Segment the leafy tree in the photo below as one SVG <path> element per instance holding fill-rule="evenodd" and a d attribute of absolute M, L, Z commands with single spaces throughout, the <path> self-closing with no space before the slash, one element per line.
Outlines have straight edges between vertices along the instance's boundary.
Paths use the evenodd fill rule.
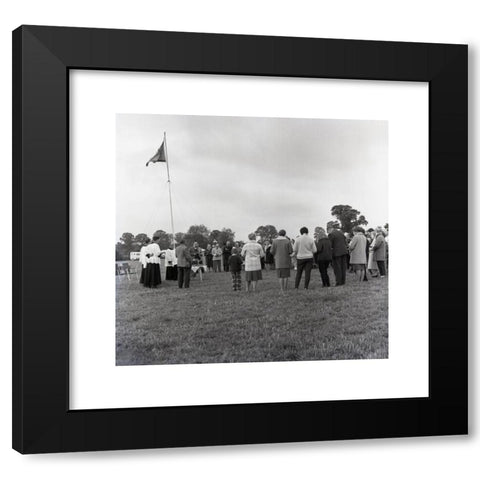
<path fill-rule="evenodd" d="M 128 232 L 122 233 L 122 235 L 116 245 L 116 259 L 121 260 L 128 260 L 131 251 L 136 251 L 135 248 L 136 244 L 134 242 L 134 235 Z"/>
<path fill-rule="evenodd" d="M 144 243 L 149 243 L 150 241 L 150 239 L 147 234 L 143 233 L 139 233 L 141 234 L 137 234 L 134 238 L 134 243 L 137 244 L 138 248 L 139 251 L 141 247 Z"/>
<path fill-rule="evenodd" d="M 205 225 L 201 224 L 199 225 L 194 225 L 190 226 L 187 232 L 187 234 L 198 234 L 206 237 L 207 239 L 210 234 L 210 231 Z"/>
<path fill-rule="evenodd" d="M 160 230 L 155 231 L 153 235 L 154 237 L 158 237 L 159 238 L 158 243 L 161 250 L 164 250 L 168 248 L 172 242 L 172 234 L 168 233 L 163 230 L 159 229 Z"/>
<path fill-rule="evenodd" d="M 340 224 L 342 230 L 346 233 L 352 233 L 353 228 L 360 225 L 367 225 L 368 222 L 364 216 L 360 214 L 361 212 L 353 208 L 349 205 L 336 205 L 332 207 L 331 212 L 332 216 L 336 217 Z"/>
<path fill-rule="evenodd" d="M 211 232 L 208 238 L 208 243 L 212 243 L 216 241 L 221 245 L 225 245 L 227 241 L 234 242 L 235 234 L 230 228 L 222 228 L 222 230 L 221 231 L 217 229 L 211 231 Z"/>
<path fill-rule="evenodd" d="M 384 225 L 384 229 L 388 231 L 389 227 L 389 223 L 385 223 Z"/>
<path fill-rule="evenodd" d="M 221 231 L 217 229 L 213 229 L 215 230 L 212 230 L 209 236 L 209 242 L 210 244 L 217 240 L 218 243 L 221 233 Z"/>
<path fill-rule="evenodd" d="M 233 244 L 235 237 L 235 232 L 234 232 L 229 228 L 225 228 L 225 227 L 221 230 L 218 241 L 220 245 L 225 245 L 227 241 L 229 241 Z"/>
<path fill-rule="evenodd" d="M 259 226 L 254 233 L 258 236 L 256 237 L 261 237 L 261 239 L 262 243 L 266 241 L 271 241 L 278 236 L 278 233 L 276 227 L 272 225 L 267 225 L 263 226 Z"/>
<path fill-rule="evenodd" d="M 197 242 L 201 248 L 205 248 L 209 241 L 210 231 L 205 225 L 201 224 L 202 225 L 194 225 L 190 226 L 185 236 L 185 240 L 188 246 L 192 245 L 195 242 Z"/>
<path fill-rule="evenodd" d="M 128 232 L 124 232 L 126 233 L 123 233 L 119 240 L 124 245 L 128 247 L 131 247 L 134 241 L 134 237 L 135 238 L 133 234 Z"/>

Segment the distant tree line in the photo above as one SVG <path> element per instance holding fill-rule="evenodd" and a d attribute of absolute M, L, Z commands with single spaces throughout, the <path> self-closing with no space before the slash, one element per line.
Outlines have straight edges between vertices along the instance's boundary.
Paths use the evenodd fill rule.
<path fill-rule="evenodd" d="M 175 240 L 178 244 L 183 238 L 188 246 L 192 246 L 194 242 L 197 242 L 201 248 L 206 248 L 207 244 L 212 244 L 215 240 L 222 246 L 228 241 L 233 243 L 235 239 L 235 233 L 229 228 L 215 229 L 210 231 L 204 224 L 190 226 L 186 233 L 178 231 L 175 235 Z M 130 252 L 136 252 L 140 250 L 144 242 L 150 242 L 150 237 L 144 233 L 135 235 L 129 232 L 124 232 L 116 244 L 116 260 L 128 260 L 130 257 Z M 158 243 L 162 250 L 167 249 L 172 242 L 172 238 L 171 234 L 159 229 L 152 235 L 159 238 Z"/>
<path fill-rule="evenodd" d="M 202 224 L 190 226 L 187 232 L 177 232 L 174 239 L 177 243 L 183 238 L 189 247 L 196 241 L 201 248 L 206 248 L 207 245 L 217 241 L 219 245 L 224 245 L 228 241 L 235 242 L 235 233 L 229 228 L 216 229 L 211 230 Z M 352 233 L 353 229 L 358 226 L 367 226 L 368 222 L 363 214 L 349 205 L 334 205 L 331 209 L 331 215 L 336 219 L 327 222 L 326 228 L 332 227 L 339 229 L 346 233 Z M 116 260 L 124 260 L 129 259 L 130 252 L 139 251 L 145 241 L 149 242 L 150 238 L 144 233 L 134 235 L 131 233 L 127 232 L 123 233 L 116 245 Z M 279 235 L 276 226 L 267 224 L 258 227 L 254 232 L 261 242 L 270 242 Z M 159 245 L 162 250 L 166 250 L 171 243 L 171 234 L 159 229 L 153 235 L 159 237 Z M 388 231 L 388 222 L 384 226 Z M 239 244 L 244 245 L 242 240 Z"/>

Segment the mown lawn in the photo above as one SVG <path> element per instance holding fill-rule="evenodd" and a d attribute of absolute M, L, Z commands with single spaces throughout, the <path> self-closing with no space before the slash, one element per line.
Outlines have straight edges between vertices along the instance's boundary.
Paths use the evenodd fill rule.
<path fill-rule="evenodd" d="M 294 270 L 286 295 L 280 295 L 276 271 L 264 271 L 256 293 L 232 292 L 230 273 L 207 273 L 202 283 L 198 278 L 192 279 L 190 290 L 178 289 L 176 282 L 164 281 L 158 289 L 146 289 L 132 276 L 132 280 L 117 277 L 116 344 L 116 365 L 168 364 L 348 359 L 375 359 L 388 357 L 388 280 L 375 278 L 368 282 L 356 283 L 353 274 L 347 274 L 347 285 L 340 287 L 322 288 L 318 270 L 312 271 L 312 279 L 309 290 L 293 290 Z M 330 276 L 333 281 L 333 271 L 329 269 Z"/>

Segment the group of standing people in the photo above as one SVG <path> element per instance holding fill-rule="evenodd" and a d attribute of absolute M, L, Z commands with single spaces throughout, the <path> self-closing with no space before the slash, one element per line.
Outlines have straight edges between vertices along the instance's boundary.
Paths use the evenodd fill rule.
<path fill-rule="evenodd" d="M 299 236 L 292 242 L 282 228 L 278 233 L 278 237 L 268 244 L 268 253 L 276 271 L 281 291 L 287 290 L 293 259 L 296 265 L 295 290 L 299 287 L 304 275 L 304 290 L 309 288 L 312 268 L 318 266 L 323 287 L 331 287 L 328 269 L 331 264 L 335 278 L 335 286 L 345 285 L 348 268 L 354 271 L 357 281 L 367 281 L 367 270 L 372 277 L 386 277 L 386 246 L 385 233 L 381 227 L 366 231 L 360 226 L 354 228 L 352 238 L 348 238 L 344 233 L 332 226 L 326 230 L 317 226 L 314 238 L 310 237 L 308 227 L 301 227 Z M 189 288 L 191 273 L 195 276 L 199 271 L 201 279 L 204 271 L 211 270 L 215 272 L 225 271 L 231 273 L 233 291 L 241 291 L 241 272 L 245 270 L 246 291 L 256 291 L 257 282 L 262 279 L 262 268 L 267 252 L 256 239 L 256 235 L 251 233 L 242 248 L 227 241 L 221 249 L 216 241 L 203 251 L 196 241 L 190 249 L 182 239 L 176 248 L 172 244 L 165 253 L 166 279 L 178 282 L 179 288 Z M 154 236 L 151 243 L 143 245 L 140 251 L 140 261 L 142 265 L 141 283 L 146 287 L 151 288 L 161 284 L 159 238 Z M 206 265 L 202 263 L 205 255 Z"/>
<path fill-rule="evenodd" d="M 191 271 L 195 277 L 198 272 L 201 278 L 205 268 L 202 261 L 203 252 L 196 241 L 191 248 L 187 247 L 184 240 L 181 240 L 179 244 L 175 249 L 173 243 L 165 252 L 165 279 L 178 282 L 179 288 L 190 288 Z M 153 288 L 161 284 L 160 259 L 161 255 L 161 251 L 158 245 L 158 238 L 153 237 L 152 242 L 142 247 L 140 251 L 140 261 L 142 265 L 142 273 L 139 281 L 146 287 Z"/>
<path fill-rule="evenodd" d="M 216 240 L 212 244 L 208 244 L 204 252 L 206 261 L 206 265 L 207 271 L 222 272 L 222 264 L 223 266 L 223 270 L 227 272 L 229 271 L 229 259 L 232 254 L 233 247 L 238 249 L 238 246 L 233 246 L 231 241 L 227 241 L 223 246 L 222 249 Z"/>
<path fill-rule="evenodd" d="M 179 288 L 189 288 L 191 276 L 195 277 L 198 273 L 201 279 L 203 279 L 203 273 L 208 270 L 221 271 L 223 262 L 225 272 L 230 270 L 230 258 L 237 249 L 232 246 L 231 242 L 227 242 L 223 249 L 219 248 L 217 242 L 214 243 L 213 248 L 210 245 L 205 252 L 200 248 L 198 242 L 194 242 L 192 247 L 187 247 L 183 238 L 176 247 L 172 244 L 165 252 L 165 280 L 177 281 Z M 141 247 L 139 260 L 142 266 L 142 270 L 140 278 L 140 283 L 149 288 L 154 288 L 162 283 L 160 265 L 161 251 L 158 243 L 159 237 L 154 236 L 151 242 L 147 242 Z M 207 265 L 204 264 L 204 255 Z"/>
<path fill-rule="evenodd" d="M 160 258 L 161 252 L 158 242 L 159 237 L 154 236 L 151 242 L 145 242 L 143 246 L 141 247 L 139 261 L 142 265 L 142 269 L 140 279 L 140 283 L 149 288 L 154 288 L 161 284 Z"/>
<path fill-rule="evenodd" d="M 385 237 L 385 233 L 380 226 L 375 229 L 370 229 L 366 233 L 362 226 L 358 226 L 353 229 L 353 237 L 348 238 L 337 230 L 330 232 L 328 236 L 332 244 L 332 264 L 337 282 L 336 285 L 343 285 L 345 281 L 347 269 L 350 268 L 355 274 L 358 281 L 367 281 L 367 270 L 374 277 L 380 276 L 382 279 L 386 274 L 386 269 L 385 265 L 386 259 L 387 245 Z"/>
<path fill-rule="evenodd" d="M 334 272 L 335 280 L 335 286 L 341 286 L 345 284 L 348 265 L 352 269 L 358 281 L 367 281 L 367 269 L 373 277 L 385 277 L 386 247 L 385 233 L 381 227 L 374 230 L 370 229 L 367 236 L 365 230 L 359 226 L 354 229 L 354 236 L 349 242 L 344 233 L 333 227 L 328 227 L 327 232 L 322 228 L 317 228 L 314 240 L 309 235 L 308 227 L 301 227 L 300 236 L 296 238 L 292 247 L 290 240 L 285 235 L 285 231 L 281 230 L 278 237 L 273 241 L 271 251 L 274 257 L 281 288 L 282 291 L 286 290 L 290 273 L 289 263 L 292 256 L 296 259 L 295 289 L 299 288 L 304 273 L 304 289 L 308 289 L 314 264 L 318 266 L 322 281 L 323 287 L 331 287 L 328 269 L 331 263 Z"/>

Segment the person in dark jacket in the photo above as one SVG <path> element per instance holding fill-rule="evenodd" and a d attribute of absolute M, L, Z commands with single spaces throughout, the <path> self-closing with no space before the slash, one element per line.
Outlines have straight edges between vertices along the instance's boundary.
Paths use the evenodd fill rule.
<path fill-rule="evenodd" d="M 347 262 L 347 256 L 348 252 L 346 240 L 343 232 L 332 227 L 327 228 L 328 233 L 328 237 L 331 243 L 332 249 L 332 264 L 336 281 L 336 286 L 344 285 L 346 280 Z"/>
<path fill-rule="evenodd" d="M 189 288 L 190 284 L 190 272 L 192 260 L 189 250 L 186 246 L 184 240 L 182 239 L 179 244 L 176 248 L 176 252 L 178 272 L 178 284 L 179 288 Z"/>
<path fill-rule="evenodd" d="M 211 244 L 208 244 L 205 250 L 205 254 L 207 271 L 209 272 L 213 270 L 213 261 L 212 248 Z"/>
<path fill-rule="evenodd" d="M 230 241 L 227 241 L 223 248 L 222 258 L 223 260 L 223 267 L 225 272 L 229 272 L 229 259 L 232 253 L 232 245 Z"/>
<path fill-rule="evenodd" d="M 232 247 L 231 254 L 229 258 L 229 270 L 231 274 L 232 278 L 232 287 L 234 291 L 241 291 L 241 278 L 242 266 L 243 262 L 236 247 Z"/>
<path fill-rule="evenodd" d="M 373 248 L 373 252 L 374 258 L 377 263 L 379 272 L 381 278 L 384 278 L 386 274 L 385 264 L 386 254 L 386 243 L 383 230 L 381 227 L 377 227 L 376 230 L 375 244 Z"/>
<path fill-rule="evenodd" d="M 328 268 L 332 260 L 332 248 L 331 243 L 324 229 L 319 227 L 317 231 L 316 244 L 317 249 L 316 258 L 316 263 L 319 269 L 322 281 L 323 287 L 330 287 L 330 281 L 328 273 Z"/>
<path fill-rule="evenodd" d="M 274 264 L 279 282 L 281 291 L 283 294 L 287 290 L 288 284 L 288 280 L 290 276 L 291 262 L 291 255 L 293 252 L 293 248 L 290 240 L 286 237 L 286 233 L 284 229 L 280 229 L 277 238 L 273 240 L 270 252 L 274 259 L 275 264 Z"/>

